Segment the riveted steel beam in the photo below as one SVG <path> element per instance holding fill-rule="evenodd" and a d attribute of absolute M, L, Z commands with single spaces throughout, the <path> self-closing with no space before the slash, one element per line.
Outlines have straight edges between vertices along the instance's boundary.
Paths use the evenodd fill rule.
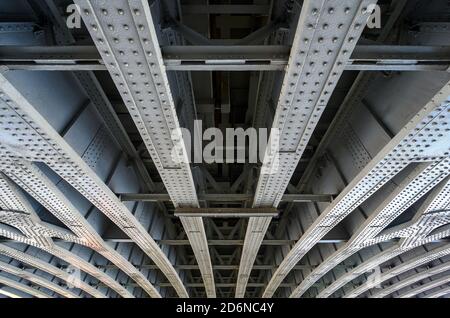
<path fill-rule="evenodd" d="M 399 282 L 389 286 L 385 287 L 381 290 L 374 293 L 370 298 L 382 298 L 387 296 L 406 287 L 438 274 L 443 273 L 450 270 L 450 263 L 445 263 L 434 267 L 430 268 L 413 275 L 405 279 L 400 280 Z M 400 298 L 410 298 L 418 294 L 430 289 L 437 287 L 446 283 L 450 282 L 450 277 L 444 277 L 443 279 L 433 280 L 429 283 L 423 285 L 418 288 L 414 288 L 405 293 L 400 292 Z"/>
<path fill-rule="evenodd" d="M 104 294 L 87 284 L 79 280 L 74 279 L 70 274 L 54 266 L 35 257 L 12 248 L 3 244 L 0 244 L 0 254 L 9 257 L 22 263 L 26 264 L 42 271 L 50 274 L 58 278 L 75 287 L 96 298 L 107 298 Z"/>
<path fill-rule="evenodd" d="M 448 160 L 449 148 L 447 143 L 449 131 L 445 129 L 441 140 L 434 142 L 434 136 L 430 139 L 422 139 L 419 144 L 415 136 L 421 135 L 423 131 L 430 129 L 439 135 L 439 131 L 445 124 L 449 116 L 450 82 L 445 85 L 434 97 L 379 153 L 356 177 L 325 210 L 307 230 L 288 254 L 272 277 L 264 294 L 267 297 L 272 296 L 277 286 L 289 272 L 292 267 L 311 249 L 318 240 L 363 202 L 394 176 L 411 162 L 415 161 Z"/>
<path fill-rule="evenodd" d="M 261 217 L 275 217 L 280 213 L 274 208 L 177 208 L 175 211 L 175 216 L 182 217 L 201 217 L 224 218 L 238 218 Z"/>
<path fill-rule="evenodd" d="M 425 253 L 412 259 L 405 262 L 381 274 L 381 275 L 377 280 L 369 281 L 354 289 L 345 295 L 344 298 L 355 298 L 378 285 L 380 283 L 382 283 L 399 275 L 405 272 L 409 271 L 438 259 L 446 256 L 450 254 L 450 248 L 448 244 L 441 247 Z"/>
<path fill-rule="evenodd" d="M 437 290 L 431 293 L 424 296 L 424 298 L 439 298 L 447 295 L 450 294 L 450 285 L 439 290 Z M 444 280 L 443 279 L 441 283 L 444 284 L 450 282 L 449 281 L 448 278 L 446 281 L 445 279 L 445 283 L 444 282 Z"/>
<path fill-rule="evenodd" d="M 235 202 L 252 201 L 254 196 L 247 194 L 231 194 L 227 193 L 217 194 L 198 194 L 198 201 L 215 202 Z M 297 203 L 314 202 L 332 202 L 334 196 L 327 194 L 284 194 L 281 200 L 283 202 L 293 202 Z M 118 196 L 121 201 L 160 202 L 158 201 L 163 201 L 167 202 L 171 201 L 170 195 L 165 193 L 140 194 L 136 194 L 120 193 Z"/>
<path fill-rule="evenodd" d="M 187 152 L 182 137 L 174 103 L 165 69 L 154 23 L 148 1 L 109 1 L 104 3 L 84 0 L 77 0 L 74 2 L 80 6 L 83 19 L 132 117 L 175 205 L 185 207 L 199 207 L 193 178 L 187 158 Z M 189 239 L 201 271 L 208 296 L 215 297 L 214 279 L 203 221 L 201 217 L 181 217 L 181 221 Z"/>
<path fill-rule="evenodd" d="M 377 1 L 344 1 L 336 3 L 329 1 L 304 1 L 299 19 L 282 88 L 278 102 L 272 128 L 277 130 L 279 139 L 272 134 L 270 138 L 271 143 L 277 143 L 276 150 L 268 148 L 264 157 L 263 166 L 257 185 L 253 207 L 277 207 L 295 169 L 308 143 L 314 129 L 329 99 L 360 36 L 370 14 L 367 6 Z M 257 253 L 270 223 L 272 218 L 250 218 L 248 223 L 237 284 L 236 297 L 244 297 L 245 289 Z M 334 25 L 338 19 L 341 27 Z M 329 36 L 331 28 L 334 34 Z"/>
<path fill-rule="evenodd" d="M 33 273 L 15 267 L 3 262 L 0 262 L 0 270 L 11 275 L 27 280 L 37 285 L 48 289 L 64 297 L 69 298 L 80 298 L 79 296 L 68 290 L 37 275 Z"/>
<path fill-rule="evenodd" d="M 0 284 L 2 284 L 7 286 L 18 290 L 37 298 L 53 298 L 53 297 L 36 289 L 14 280 L 7 278 L 3 276 L 0 276 Z"/>
<path fill-rule="evenodd" d="M 300 285 L 293 291 L 290 297 L 300 297 L 317 281 L 338 264 L 364 248 L 376 244 L 379 240 L 373 240 L 379 233 L 401 214 L 445 178 L 450 172 L 450 165 L 447 161 L 430 164 L 427 163 L 420 165 L 409 174 L 405 179 L 386 199 L 356 231 L 347 244 L 340 248 L 323 261 L 320 266 L 304 278 Z"/>
<path fill-rule="evenodd" d="M 138 283 L 151 297 L 161 298 L 159 293 L 143 274 L 132 266 L 123 256 L 102 240 L 100 236 L 96 231 L 83 216 L 54 184 L 33 163 L 17 160 L 12 163 L 8 163 L 0 162 L 0 167 L 7 175 L 55 216 L 64 224 L 76 235 L 82 239 L 78 243 L 87 246 L 100 254 L 113 263 L 125 273 Z M 129 293 L 125 293 L 129 297 L 133 295 Z"/>
<path fill-rule="evenodd" d="M 99 270 L 91 264 L 80 257 L 62 248 L 55 245 L 50 237 L 44 237 L 40 234 L 38 234 L 28 237 L 11 232 L 10 228 L 6 229 L 0 227 L 0 235 L 4 236 L 17 242 L 24 243 L 38 248 L 65 261 L 70 264 L 84 271 L 92 276 L 97 278 L 116 292 L 123 297 L 132 297 L 132 295 L 112 278 L 102 271 Z M 8 209 L 21 211 L 25 211 L 35 219 L 39 219 L 36 213 L 25 197 L 15 185 L 8 179 L 4 175 L 0 174 L 0 207 L 3 209 Z"/>
<path fill-rule="evenodd" d="M 239 45 L 227 46 L 223 45 L 193 46 L 178 46 L 174 45 L 161 47 L 164 64 L 167 71 L 284 71 L 287 65 L 291 46 L 271 46 Z M 450 65 L 450 48 L 446 46 L 413 46 L 391 45 L 358 45 L 345 65 L 345 70 L 359 71 L 447 71 Z M 12 70 L 47 71 L 106 71 L 107 68 L 95 46 L 75 46 L 0 46 L 0 64 L 5 66 Z"/>
<path fill-rule="evenodd" d="M 393 238 L 402 238 L 398 244 L 370 258 L 355 268 L 338 278 L 329 286 L 319 293 L 318 298 L 322 298 L 327 297 L 346 284 L 364 273 L 370 272 L 379 265 L 416 247 L 430 242 L 439 238 L 447 237 L 450 233 L 445 230 L 430 236 L 429 234 L 435 229 L 449 222 L 450 218 L 442 213 L 441 215 L 429 214 L 433 210 L 447 207 L 450 203 L 450 182 L 447 178 L 430 193 L 422 204 L 413 220 L 404 225 L 401 225 L 381 234 L 374 239 L 369 239 L 370 244 L 385 242 Z"/>

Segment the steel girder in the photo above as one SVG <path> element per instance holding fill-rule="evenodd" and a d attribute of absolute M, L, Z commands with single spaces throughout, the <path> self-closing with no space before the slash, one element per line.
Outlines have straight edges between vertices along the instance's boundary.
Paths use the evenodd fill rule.
<path fill-rule="evenodd" d="M 173 201 L 176 206 L 187 207 L 199 207 L 193 178 L 188 161 L 187 151 L 183 141 L 173 99 L 162 58 L 156 31 L 148 1 L 110 1 L 103 3 L 93 1 L 77 0 L 74 2 L 80 6 L 83 19 L 135 123 Z M 189 239 L 201 271 L 208 297 L 215 297 L 214 277 L 202 218 L 196 217 L 181 217 L 181 221 Z"/>
<path fill-rule="evenodd" d="M 0 277 L 0 284 L 6 285 L 7 286 L 18 290 L 37 298 L 54 298 L 49 295 L 33 288 L 17 281 L 1 276 Z"/>
<path fill-rule="evenodd" d="M 126 207 L 80 157 L 21 94 L 2 74 L 0 80 L 0 85 L 3 113 L 4 118 L 14 118 L 14 121 L 2 122 L 1 128 L 5 135 L 11 137 L 6 144 L 1 144 L 2 152 L 6 151 L 5 159 L 10 163 L 20 158 L 44 163 L 70 184 L 87 199 L 117 225 L 158 265 L 181 297 L 186 297 L 187 293 L 177 273 L 168 259 L 147 231 Z M 20 127 L 24 132 L 21 137 L 12 132 Z M 23 134 L 28 136 L 27 140 L 22 138 Z M 11 152 L 11 146 L 16 149 Z M 17 149 L 22 149 L 18 154 Z M 130 267 L 129 270 L 136 271 Z M 33 147 L 28 143 L 33 143 Z"/>
<path fill-rule="evenodd" d="M 88 284 L 78 280 L 74 280 L 70 275 L 70 274 L 52 265 L 37 258 L 10 247 L 0 243 L 0 254 L 11 258 L 12 259 L 16 260 L 52 275 L 55 277 L 68 283 L 88 294 L 96 298 L 106 298 L 106 295 L 105 295 Z"/>
<path fill-rule="evenodd" d="M 435 188 L 421 205 L 416 215 L 412 221 L 388 231 L 390 233 L 382 233 L 374 239 L 369 239 L 370 244 L 374 244 L 384 242 L 394 237 L 398 237 L 402 238 L 400 242 L 394 246 L 379 253 L 338 278 L 334 282 L 319 293 L 318 298 L 323 298 L 328 297 L 340 288 L 354 279 L 373 270 L 377 266 L 416 247 L 433 241 L 439 238 L 448 236 L 450 232 L 445 230 L 435 234 L 430 235 L 435 229 L 449 222 L 450 220 L 447 212 L 437 213 L 433 213 L 433 211 L 441 210 L 446 208 L 450 201 L 450 181 L 447 179 Z M 388 292 L 391 286 L 385 291 Z M 385 292 L 383 289 L 380 294 Z"/>
<path fill-rule="evenodd" d="M 21 296 L 16 293 L 4 290 L 5 289 L 0 289 L 0 294 L 9 298 L 14 298 L 14 299 L 18 298 L 22 298 Z"/>
<path fill-rule="evenodd" d="M 355 298 L 369 290 L 377 286 L 377 285 L 403 273 L 416 268 L 416 267 L 421 266 L 438 259 L 446 256 L 450 254 L 450 248 L 448 244 L 441 247 L 425 253 L 401 264 L 381 274 L 381 275 L 377 280 L 369 281 L 351 291 L 344 296 L 344 298 Z"/>
<path fill-rule="evenodd" d="M 283 71 L 287 66 L 290 48 L 289 46 L 247 46 L 222 46 L 218 45 L 200 46 L 185 46 L 171 45 L 161 47 L 165 67 L 169 71 Z M 367 45 L 358 45 L 346 65 L 346 71 L 448 71 L 450 63 L 449 48 L 437 46 Z M 108 68 L 102 63 L 100 55 L 95 46 L 9 46 L 0 47 L 0 64 L 5 66 L 12 70 L 43 71 L 104 71 Z"/>
<path fill-rule="evenodd" d="M 408 165 L 413 162 L 421 161 L 448 160 L 449 149 L 446 143 L 450 134 L 448 129 L 443 128 L 449 117 L 450 83 L 446 83 L 444 87 L 438 92 L 430 102 L 421 109 L 417 114 L 382 150 L 352 181 L 326 209 L 306 231 L 282 262 L 272 277 L 264 294 L 265 298 L 272 296 L 276 288 L 300 259 L 327 233 L 350 213 Z"/>
<path fill-rule="evenodd" d="M 13 239 L 16 241 L 36 247 L 73 265 L 94 277 L 95 277 L 123 297 L 132 297 L 132 294 L 112 278 L 102 271 L 80 257 L 54 244 L 50 237 L 46 237 L 44 243 L 40 237 L 39 237 L 41 233 L 29 237 L 13 232 L 11 232 L 9 228 L 4 228 L 0 227 L 0 235 Z M 15 185 L 4 177 L 0 178 L 0 208 L 15 211 L 21 211 L 28 214 L 31 218 L 35 220 L 39 219 L 36 213 L 24 196 Z M 32 232 L 27 232 L 28 235 L 37 234 Z"/>
<path fill-rule="evenodd" d="M 66 289 L 39 276 L 30 272 L 25 271 L 13 266 L 3 262 L 0 262 L 0 270 L 11 275 L 27 280 L 35 284 L 45 288 L 54 292 L 64 297 L 71 298 L 80 298 L 79 296 Z"/>
<path fill-rule="evenodd" d="M 268 149 L 265 154 L 253 204 L 254 207 L 277 207 L 294 171 L 325 108 L 329 99 L 362 32 L 370 14 L 368 7 L 377 1 L 304 1 L 297 27 L 288 65 L 278 103 L 272 128 L 279 131 L 278 149 Z M 271 220 L 267 218 L 249 218 L 242 255 L 236 290 L 236 297 L 244 297 L 245 289 L 254 261 Z M 271 134 L 271 142 L 276 142 L 274 134 Z"/>
<path fill-rule="evenodd" d="M 152 297 L 161 297 L 159 293 L 143 274 L 119 253 L 106 243 L 83 216 L 54 184 L 32 163 L 15 159 L 14 162 L 5 163 L 1 162 L 0 167 L 7 175 L 60 220 L 80 239 L 74 242 L 84 245 L 92 249 L 110 261 L 134 280 Z"/>
<path fill-rule="evenodd" d="M 406 287 L 438 274 L 443 273 L 450 270 L 450 263 L 445 263 L 440 265 L 423 271 L 417 274 L 411 276 L 405 279 L 399 281 L 399 282 L 374 293 L 370 298 L 382 298 L 387 296 Z M 442 285 L 450 281 L 448 276 L 436 280 L 432 280 L 430 283 L 422 285 L 418 288 L 411 289 L 406 293 L 400 293 L 400 298 L 410 298 L 422 292 Z"/>
<path fill-rule="evenodd" d="M 337 265 L 359 251 L 378 242 L 373 239 L 395 219 L 446 177 L 450 172 L 450 165 L 445 159 L 443 162 L 427 164 L 427 163 L 420 165 L 409 174 L 405 179 L 386 199 L 355 232 L 349 242 L 340 248 L 321 263 L 320 266 L 304 278 L 300 285 L 293 291 L 290 297 L 299 297 L 305 293 L 312 285 Z"/>
<path fill-rule="evenodd" d="M 450 286 L 448 286 L 441 289 L 435 291 L 429 294 L 424 295 L 424 298 L 437 298 L 445 296 L 449 294 L 450 294 Z M 447 279 L 443 279 L 440 281 L 441 285 L 444 284 L 448 284 L 450 281 L 448 278 Z"/>

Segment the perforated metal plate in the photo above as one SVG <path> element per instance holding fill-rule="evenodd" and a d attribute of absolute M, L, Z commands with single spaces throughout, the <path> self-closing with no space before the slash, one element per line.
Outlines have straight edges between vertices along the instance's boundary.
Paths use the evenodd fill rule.
<path fill-rule="evenodd" d="M 278 286 L 289 272 L 300 260 L 326 233 L 394 176 L 411 162 L 416 161 L 429 161 L 442 160 L 446 161 L 449 154 L 449 146 L 446 142 L 450 137 L 450 128 L 446 125 L 450 120 L 449 102 L 450 94 L 450 85 L 448 82 L 434 97 L 381 151 L 355 178 L 339 195 L 334 201 L 317 219 L 308 229 L 285 258 L 273 276 L 264 293 L 265 298 L 272 296 Z"/>
<path fill-rule="evenodd" d="M 31 272 L 19 269 L 19 268 L 12 266 L 6 263 L 0 262 L 0 271 L 16 276 L 29 281 L 35 284 L 48 289 L 64 297 L 69 298 L 80 298 L 79 296 L 64 288 L 60 287 L 60 286 L 45 279 Z"/>
<path fill-rule="evenodd" d="M 445 178 L 450 172 L 448 162 L 440 162 L 435 164 L 422 164 L 411 172 L 405 179 L 385 200 L 357 230 L 346 244 L 327 258 L 311 273 L 307 275 L 300 285 L 294 290 L 290 297 L 300 297 L 318 280 L 340 263 L 349 257 L 362 249 L 375 243 L 372 239 L 378 234 L 403 212 Z"/>
<path fill-rule="evenodd" d="M 436 187 L 423 203 L 417 213 L 417 217 L 409 224 L 399 230 L 395 228 L 390 231 L 390 233 L 381 235 L 373 239 L 368 238 L 368 242 L 374 244 L 383 242 L 393 238 L 403 238 L 398 245 L 388 250 L 382 252 L 363 263 L 351 271 L 338 278 L 334 283 L 322 291 L 318 296 L 321 298 L 330 296 L 338 289 L 355 278 L 363 274 L 371 271 L 376 267 L 385 262 L 411 249 L 437 239 L 446 237 L 447 233 L 438 233 L 431 237 L 427 236 L 435 229 L 445 224 L 450 222 L 450 218 L 448 218 L 448 212 L 442 212 L 434 214 L 427 214 L 432 211 L 445 210 L 449 205 L 450 199 L 448 195 L 450 189 L 450 185 L 448 179 Z"/>
<path fill-rule="evenodd" d="M 418 282 L 427 278 L 450 270 L 450 263 L 444 263 L 433 268 L 425 270 L 417 274 L 411 276 L 397 283 L 385 288 L 380 291 L 374 293 L 370 298 L 381 298 L 400 290 L 410 285 Z M 401 296 L 403 298 L 409 298 L 422 292 L 444 284 L 450 281 L 450 277 L 444 277 L 444 279 L 439 279 L 430 283 L 414 289 L 406 293 Z"/>
<path fill-rule="evenodd" d="M 413 269 L 417 267 L 428 263 L 434 260 L 441 258 L 450 254 L 450 248 L 447 246 L 443 246 L 419 256 L 412 259 L 401 264 L 382 274 L 376 281 L 369 281 L 355 289 L 343 297 L 348 298 L 354 298 L 360 295 L 379 284 L 396 276 L 405 272 Z"/>
<path fill-rule="evenodd" d="M 279 130 L 280 136 L 278 153 L 267 149 L 262 166 L 269 167 L 266 172 L 264 168 L 259 176 L 253 207 L 277 207 L 319 120 L 354 48 L 360 36 L 370 14 L 367 8 L 369 4 L 376 3 L 376 0 L 348 1 L 320 0 L 322 1 L 304 1 L 299 19 L 286 73 L 280 95 L 272 128 Z M 258 251 L 270 222 L 270 218 L 265 219 L 249 220 L 240 266 L 237 286 L 236 297 L 243 297 L 247 281 L 256 256 L 254 250 Z M 276 156 L 279 156 L 279 167 L 275 166 Z M 271 294 L 266 292 L 265 296 Z M 264 233 L 259 232 L 264 229 Z"/>
<path fill-rule="evenodd" d="M 14 87 L 4 76 L 0 74 L 0 104 L 1 110 L 0 131 L 4 137 L 0 146 L 0 150 L 3 154 L 2 163 L 7 169 L 15 167 L 13 163 L 23 159 L 32 161 L 43 162 L 64 179 L 124 231 L 159 267 L 173 285 L 178 294 L 183 297 L 188 296 L 179 276 L 166 256 L 145 229 L 125 206 L 103 182 L 35 109 Z M 126 268 L 139 276 L 139 274 L 130 263 Z M 30 178 L 28 188 L 33 188 L 32 183 L 34 181 Z M 150 286 L 146 283 L 147 292 L 151 291 Z M 70 220 L 64 220 L 70 224 Z"/>
<path fill-rule="evenodd" d="M 160 297 L 159 293 L 143 274 L 133 266 L 121 255 L 106 243 L 89 223 L 63 194 L 33 163 L 17 160 L 9 165 L 0 164 L 0 168 L 14 181 L 33 197 L 77 235 L 81 238 L 80 242 L 94 250 L 109 260 L 134 280 L 152 297 Z"/>
<path fill-rule="evenodd" d="M 69 263 L 96 278 L 107 286 L 111 288 L 123 297 L 132 298 L 132 294 L 112 278 L 102 271 L 80 257 L 64 249 L 53 244 L 51 238 L 47 238 L 44 245 L 38 236 L 29 237 L 11 232 L 9 228 L 7 229 L 0 227 L 0 235 L 28 245 L 34 246 Z M 26 199 L 20 192 L 13 183 L 1 175 L 0 182 L 0 208 L 8 210 L 21 211 L 26 213 L 36 220 L 38 219 L 38 216 Z M 32 232 L 27 234 L 34 234 Z"/>
<path fill-rule="evenodd" d="M 185 146 L 182 139 L 181 131 L 167 77 L 151 12 L 147 1 L 120 1 L 116 0 L 105 2 L 78 0 L 74 1 L 80 6 L 83 19 L 143 139 L 145 144 L 175 206 L 188 207 L 199 207 L 198 200 Z M 214 280 L 210 257 L 202 218 L 189 218 L 183 217 L 181 220 L 195 254 L 205 285 L 208 297 L 215 297 Z"/>
<path fill-rule="evenodd" d="M 99 298 L 106 298 L 106 296 L 99 291 L 87 284 L 79 280 L 74 280 L 70 275 L 70 274 L 46 262 L 42 261 L 37 258 L 30 255 L 9 247 L 3 244 L 0 244 L 0 254 L 4 255 L 28 265 L 40 270 L 48 273 L 66 282 L 94 297 Z"/>

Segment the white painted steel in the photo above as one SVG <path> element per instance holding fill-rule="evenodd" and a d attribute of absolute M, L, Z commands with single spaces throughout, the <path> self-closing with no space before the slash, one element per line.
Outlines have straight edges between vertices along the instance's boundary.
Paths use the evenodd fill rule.
<path fill-rule="evenodd" d="M 370 15 L 368 6 L 377 2 L 376 0 L 346 0 L 342 1 L 326 0 L 315 1 L 309 0 L 303 2 L 287 68 L 272 127 L 279 130 L 278 150 L 268 149 L 265 154 L 253 204 L 254 207 L 277 207 L 318 122 L 338 81 L 341 76 Z M 262 241 L 272 218 L 250 218 L 248 223 L 238 277 L 235 297 L 243 297 L 251 270 Z M 280 282 L 271 281 L 264 294 L 265 297 L 271 296 Z M 270 142 L 275 142 L 273 133 Z"/>
<path fill-rule="evenodd" d="M 0 262 L 0 271 L 16 276 L 29 281 L 35 284 L 48 289 L 58 294 L 67 298 L 80 298 L 79 296 L 68 290 L 59 286 L 58 285 L 47 280 L 37 275 L 32 273 L 25 270 L 20 269 L 3 262 Z"/>
<path fill-rule="evenodd" d="M 412 162 L 425 161 L 448 160 L 449 146 L 447 141 L 450 137 L 450 129 L 445 126 L 450 118 L 449 106 L 450 94 L 450 82 L 446 84 L 413 118 L 369 163 L 347 186 L 306 231 L 287 255 L 273 275 L 263 295 L 265 297 L 271 297 L 279 285 L 290 271 L 313 246 L 327 233 L 357 207 L 366 200 L 404 168 Z"/>
<path fill-rule="evenodd" d="M 186 148 L 183 141 L 176 111 L 158 41 L 157 34 L 148 1 L 140 0 L 114 0 L 105 2 L 82 0 L 74 1 L 80 6 L 83 19 L 136 125 L 173 202 L 176 207 L 199 207 L 195 186 L 188 159 Z M 216 297 L 212 266 L 202 217 L 180 217 L 181 221 L 192 247 L 200 269 L 208 297 Z"/>
<path fill-rule="evenodd" d="M 0 244 L 0 254 L 4 255 L 28 265 L 35 268 L 48 273 L 64 281 L 69 285 L 71 285 L 79 289 L 96 298 L 106 298 L 106 295 L 80 280 L 74 280 L 69 273 L 58 268 L 50 264 L 30 255 L 2 244 Z"/>
<path fill-rule="evenodd" d="M 17 281 L 1 276 L 0 277 L 0 284 L 6 285 L 7 286 L 18 290 L 37 298 L 54 298 L 49 295 L 42 292 Z"/>
<path fill-rule="evenodd" d="M 44 163 L 71 185 L 126 233 L 158 266 L 172 284 L 177 292 L 182 297 L 188 297 L 187 292 L 178 274 L 167 257 L 142 225 L 105 184 L 64 140 L 8 80 L 4 75 L 0 75 L 0 105 L 2 112 L 2 121 L 0 121 L 0 132 L 5 136 L 0 146 L 0 150 L 3 154 L 2 161 L 5 167 L 14 168 L 14 163 L 25 160 L 40 162 Z M 129 274 L 133 273 L 133 279 L 139 278 L 141 274 L 130 264 L 126 261 L 122 266 Z M 145 289 L 154 296 L 158 296 L 147 281 Z M 20 129 L 20 134 L 16 133 Z M 32 188 L 31 184 L 27 185 Z"/>

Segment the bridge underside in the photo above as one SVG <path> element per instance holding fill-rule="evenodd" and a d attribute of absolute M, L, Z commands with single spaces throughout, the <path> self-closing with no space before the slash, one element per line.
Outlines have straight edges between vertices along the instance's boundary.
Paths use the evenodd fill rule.
<path fill-rule="evenodd" d="M 362 297 L 423 298 L 449 297 L 450 293 L 450 2 L 442 0 L 167 0 L 0 0 L 0 297 L 23 298 L 271 297 L 342 298 Z M 246 133 L 243 147 L 236 147 L 230 131 Z M 273 147 L 261 148 L 267 138 Z"/>

